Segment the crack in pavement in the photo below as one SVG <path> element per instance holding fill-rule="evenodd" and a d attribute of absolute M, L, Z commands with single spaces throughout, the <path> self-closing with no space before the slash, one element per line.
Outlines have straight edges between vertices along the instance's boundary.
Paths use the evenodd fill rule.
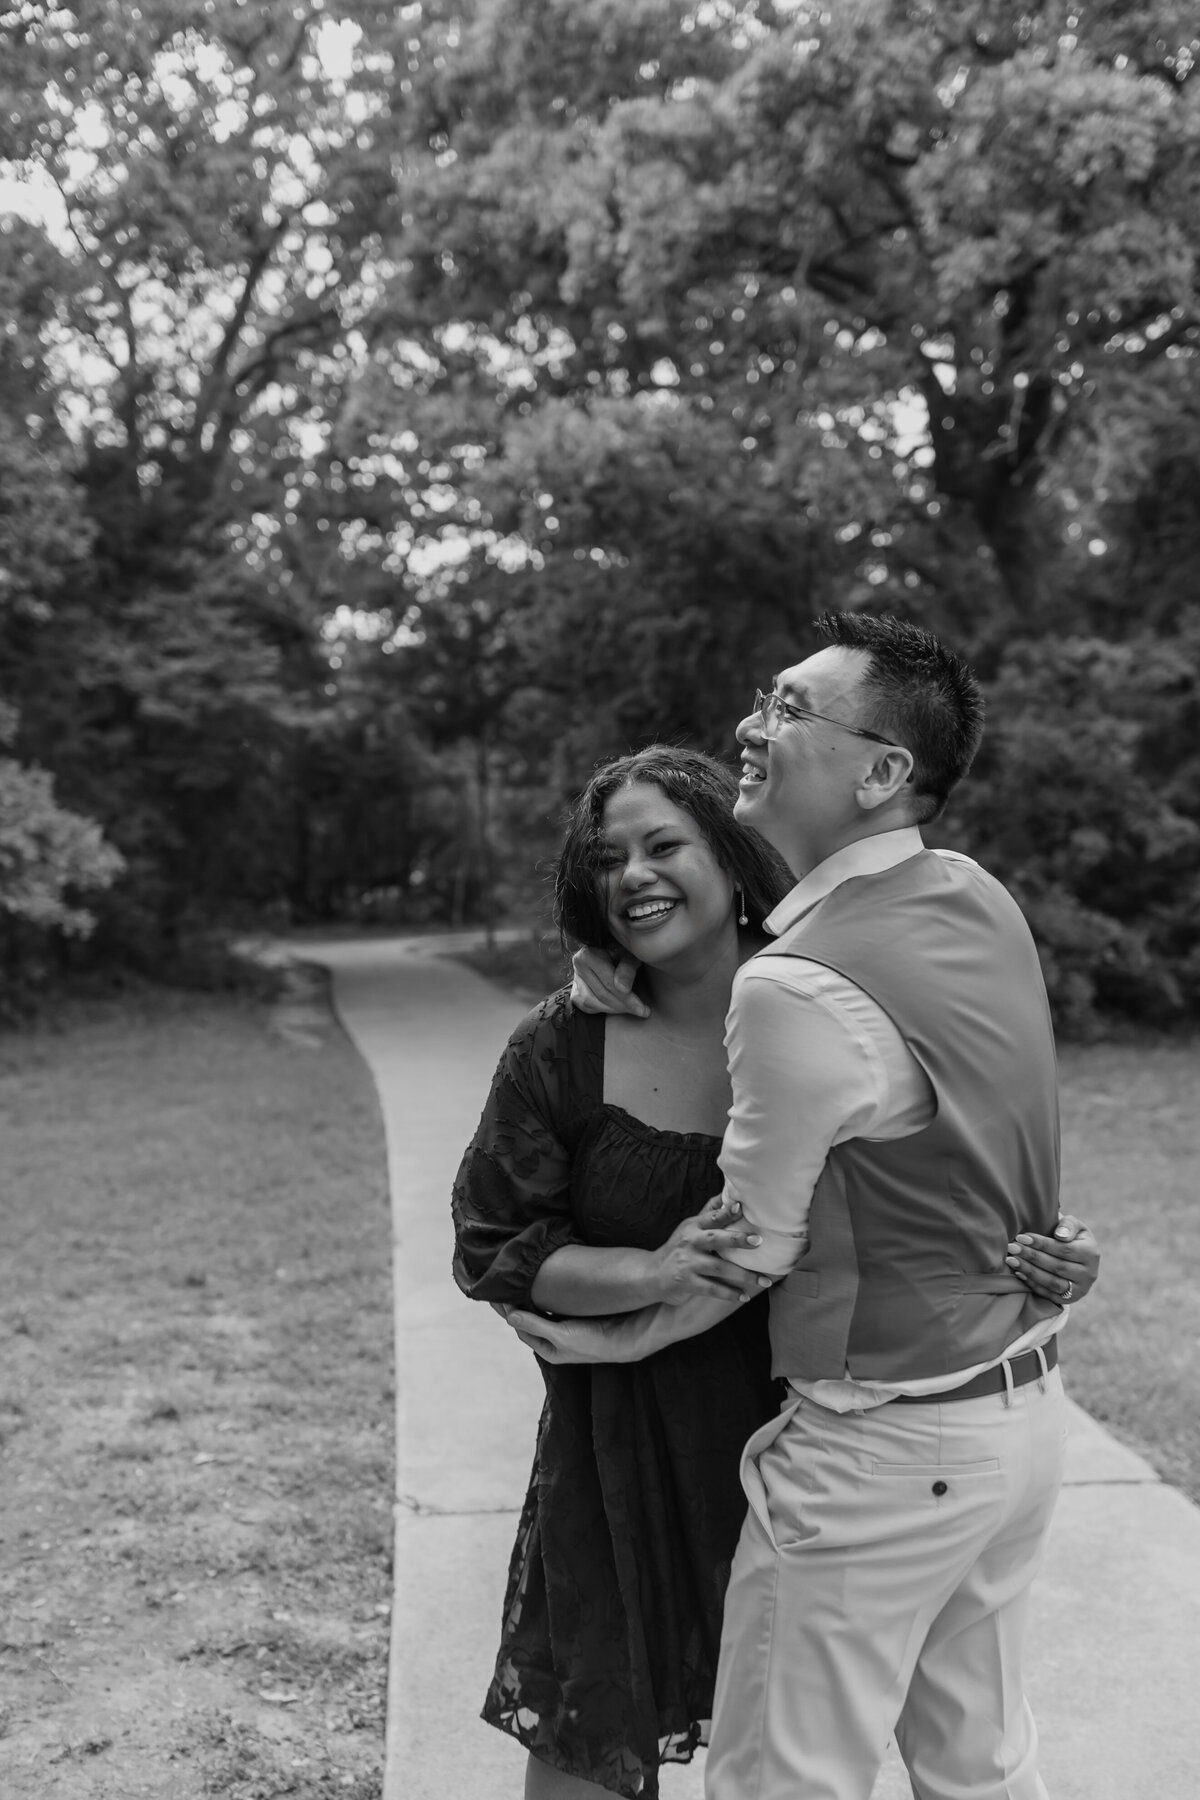
<path fill-rule="evenodd" d="M 417 1516 L 456 1517 L 472 1517 L 510 1514 L 515 1515 L 520 1513 L 521 1505 L 507 1505 L 457 1508 L 440 1506 L 422 1501 L 411 1495 L 396 1495 L 395 1505 Z"/>

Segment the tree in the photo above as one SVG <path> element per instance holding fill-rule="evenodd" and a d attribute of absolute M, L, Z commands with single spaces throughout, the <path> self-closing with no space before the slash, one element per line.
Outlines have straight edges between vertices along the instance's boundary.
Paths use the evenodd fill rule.
<path fill-rule="evenodd" d="M 4 154 L 48 195 L 42 224 L 7 222 L 0 267 L 24 355 L 4 401 L 34 471 L 37 437 L 72 447 L 74 502 L 66 511 L 91 541 L 74 580 L 10 635 L 11 668 L 23 691 L 22 748 L 54 771 L 64 793 L 103 823 L 125 855 L 130 877 L 114 894 L 101 938 L 151 962 L 172 953 L 191 923 L 230 906 L 305 903 L 314 893 L 291 817 L 306 804 L 296 790 L 321 761 L 313 746 L 354 727 L 353 708 L 339 715 L 322 627 L 330 596 L 278 542 L 297 522 L 305 484 L 331 443 L 356 334 L 372 326 L 380 230 L 391 199 L 387 63 L 370 55 L 365 30 L 395 31 L 393 8 L 158 0 L 133 12 L 108 0 L 77 14 L 21 4 L 8 9 L 0 91 Z"/>
<path fill-rule="evenodd" d="M 93 820 L 57 803 L 52 775 L 11 755 L 0 754 L 0 943 L 4 947 L 1 981 L 5 1003 L 28 982 L 23 956 L 32 937 L 49 932 L 86 937 L 95 927 L 94 915 L 79 903 L 81 897 L 108 888 L 123 869 L 123 860 Z M 10 651 L 23 636 L 41 630 L 52 612 L 48 601 L 88 550 L 90 533 L 78 523 L 70 480 L 54 457 L 22 443 L 0 422 L 0 648 Z M 17 743 L 20 714 L 11 702 L 0 696 L 0 752 Z"/>
<path fill-rule="evenodd" d="M 845 0 L 836 7 L 754 0 L 474 0 L 467 5 L 144 0 L 136 15 L 100 0 L 78 14 L 12 3 L 0 83 L 0 151 L 60 196 L 57 224 L 10 224 L 0 240 L 0 376 L 31 602 L 0 623 L 22 702 L 20 756 L 53 771 L 64 801 L 103 822 L 128 862 L 95 941 L 171 945 L 199 918 L 241 907 L 306 913 L 431 906 L 462 915 L 548 847 L 560 804 L 599 757 L 663 735 L 727 750 L 730 723 L 822 607 L 888 604 L 949 632 L 990 680 L 994 744 L 954 825 L 1029 894 L 1060 1001 L 1081 1024 L 1099 1007 L 1178 1017 L 1193 1005 L 1191 892 L 1200 809 L 1186 780 L 1196 673 L 1190 559 L 1199 552 L 1194 19 L 1183 5 L 1043 4 L 1019 12 L 990 0 Z M 39 457 L 53 462 L 79 524 L 68 580 L 38 564 L 60 552 L 38 522 Z M 1074 781 L 1072 808 L 1043 826 L 1041 764 Z M 1105 818 L 1105 853 L 1053 848 L 1092 811 Z M 1080 765 L 1071 736 L 1100 752 L 1107 731 L 1122 751 L 1111 794 L 1102 760 Z M 1177 690 L 1142 676 L 1173 668 Z"/>
<path fill-rule="evenodd" d="M 762 468 L 779 470 L 794 501 L 862 530 L 871 578 L 909 584 L 973 635 L 980 601 L 1035 629 L 1049 607 L 1048 569 L 1060 558 L 1068 468 L 1111 409 L 1127 409 L 1125 376 L 1193 343 L 1197 326 L 1193 227 L 1200 180 L 1197 129 L 1187 93 L 1195 42 L 1187 9 L 1043 6 L 1023 14 L 985 3 L 688 8 L 630 3 L 597 9 L 495 1 L 474 8 L 465 27 L 437 20 L 427 28 L 422 68 L 431 159 L 406 184 L 409 299 L 530 349 L 536 393 L 644 392 L 662 384 L 745 427 Z M 826 465 L 795 450 L 796 424 L 825 426 Z"/>
<path fill-rule="evenodd" d="M 1036 898 L 1057 997 L 1079 1023 L 1098 1005 L 1179 1017 L 1195 990 L 1172 976 L 1195 951 L 1196 800 L 1166 778 L 1168 750 L 1153 682 L 1103 683 L 1091 701 L 1073 672 L 1127 639 L 1126 657 L 1176 667 L 1175 717 L 1194 704 L 1185 579 L 1163 596 L 1160 530 L 1191 528 L 1188 475 L 1195 466 L 1197 130 L 1189 82 L 1199 43 L 1185 8 L 911 3 L 688 8 L 661 0 L 617 0 L 603 8 L 486 0 L 469 9 L 426 10 L 414 53 L 414 150 L 403 172 L 393 305 L 425 326 L 426 373 L 392 413 L 444 475 L 448 526 L 501 541 L 539 632 L 523 680 L 558 712 L 568 787 L 589 755 L 661 729 L 713 742 L 731 671 L 769 663 L 769 647 L 823 604 L 893 604 L 956 636 L 991 678 L 995 744 L 1024 746 L 1019 793 L 991 757 L 958 824 Z M 1056 863 L 1037 824 L 1040 763 L 1076 780 L 1079 814 L 1104 816 L 1111 853 Z M 1063 740 L 1097 743 L 1106 729 L 1124 747 L 1116 798 L 1082 773 Z M 1083 986 L 1059 981 L 1054 958 L 1086 911 L 1104 922 L 1077 946 Z M 1142 593 L 1169 645 L 1138 635 Z M 583 708 L 598 727 L 586 744 L 569 733 Z M 1011 833 L 987 827 L 995 806 L 1008 808 Z M 1140 884 L 1127 873 L 1135 849 L 1151 870 Z M 1025 704 L 1017 673 L 1044 671 Z"/>

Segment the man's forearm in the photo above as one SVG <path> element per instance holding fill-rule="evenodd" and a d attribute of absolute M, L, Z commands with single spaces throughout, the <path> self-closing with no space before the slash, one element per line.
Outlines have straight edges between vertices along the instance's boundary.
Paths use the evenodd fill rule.
<path fill-rule="evenodd" d="M 593 1318 L 544 1320 L 531 1313 L 511 1311 L 507 1320 L 529 1345 L 550 1361 L 561 1363 L 623 1363 L 639 1361 L 669 1345 L 699 1334 L 725 1319 L 743 1302 L 736 1298 L 727 1300 L 702 1296 L 672 1306 L 660 1303 L 614 1319 Z"/>

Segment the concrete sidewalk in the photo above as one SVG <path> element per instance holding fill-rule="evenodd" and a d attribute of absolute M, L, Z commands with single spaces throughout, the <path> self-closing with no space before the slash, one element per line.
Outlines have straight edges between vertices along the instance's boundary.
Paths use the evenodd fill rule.
<path fill-rule="evenodd" d="M 386 1800 L 519 1800 L 525 1752 L 477 1719 L 494 1657 L 507 1563 L 531 1464 L 542 1389 L 535 1362 L 489 1309 L 464 1302 L 450 1276 L 449 1190 L 462 1150 L 474 1130 L 500 1049 L 524 1007 L 468 970 L 438 954 L 446 939 L 303 946 L 302 956 L 331 969 L 337 1013 L 374 1074 L 386 1125 L 394 1221 L 398 1440 L 395 1597 L 389 1686 Z M 1048 1562 L 1035 1588 L 1030 1682 L 1044 1745 L 1042 1767 L 1052 1800 L 1195 1800 L 1200 1793 L 1200 1511 L 1087 1416 L 1073 1407 L 1066 1488 L 1057 1512 Z M 663 1772 L 663 1800 L 702 1800 L 700 1761 Z M 882 1771 L 873 1800 L 904 1800 L 910 1788 L 894 1756 Z M 1063 1342 L 1068 1387 L 1071 1355 L 1069 1334 Z"/>

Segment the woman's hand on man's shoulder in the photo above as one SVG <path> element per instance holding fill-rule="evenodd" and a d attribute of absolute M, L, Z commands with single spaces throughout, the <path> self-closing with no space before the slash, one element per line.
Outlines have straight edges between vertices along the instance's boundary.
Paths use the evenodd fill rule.
<path fill-rule="evenodd" d="M 626 954 L 617 959 L 607 952 L 585 946 L 577 949 L 572 958 L 571 1003 L 579 1012 L 593 1014 L 621 1014 L 641 1018 L 649 1017 L 650 1009 L 632 990 L 640 964 L 636 959 Z"/>

